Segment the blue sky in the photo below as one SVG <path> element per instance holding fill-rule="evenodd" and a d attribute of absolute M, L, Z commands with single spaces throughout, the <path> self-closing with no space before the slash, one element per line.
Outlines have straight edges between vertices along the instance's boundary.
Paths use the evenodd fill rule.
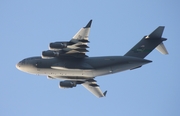
<path fill-rule="evenodd" d="M 0 0 L 0 38 L 1 58 L 0 62 L 1 66 L 0 89 L 0 116 L 18 116 L 22 115 L 31 116 L 37 116 L 41 115 L 46 116 L 52 115 L 54 116 L 61 115 L 65 116 L 74 115 L 82 116 L 103 115 L 107 116 L 111 115 L 120 116 L 180 116 L 180 71 L 179 73 L 180 58 L 179 47 L 180 41 L 179 37 L 180 29 L 180 20 L 179 9 L 180 2 L 177 0 L 172 1 L 168 0 L 153 0 L 149 1 L 139 0 L 135 1 L 131 0 L 114 0 L 108 1 L 94 0 L 88 1 L 78 0 L 74 1 L 68 0 L 65 1 L 61 0 L 38 0 Z M 15 68 L 16 63 L 27 57 L 41 55 L 42 50 L 47 50 L 50 42 L 70 40 L 73 36 L 81 27 L 85 26 L 90 19 L 93 19 L 92 27 L 89 38 L 90 41 L 89 56 L 123 55 L 141 39 L 145 35 L 150 33 L 159 26 L 165 26 L 163 37 L 169 38 L 165 43 L 170 55 L 162 55 L 155 50 L 145 58 L 153 61 L 153 62 L 138 69 L 110 75 L 98 77 L 96 79 L 102 90 L 108 90 L 107 97 L 99 99 L 94 96 L 82 86 L 70 89 L 58 89 L 59 80 L 51 80 L 41 76 L 31 75 L 20 71 Z"/>

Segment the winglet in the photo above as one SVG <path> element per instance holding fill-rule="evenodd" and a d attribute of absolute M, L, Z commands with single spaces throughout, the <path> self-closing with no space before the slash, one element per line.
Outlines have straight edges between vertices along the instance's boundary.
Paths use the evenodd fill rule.
<path fill-rule="evenodd" d="M 92 20 L 90 20 L 86 26 L 83 28 L 90 28 L 91 26 Z"/>
<path fill-rule="evenodd" d="M 103 94 L 105 97 L 107 93 L 107 92 L 106 90 Z"/>

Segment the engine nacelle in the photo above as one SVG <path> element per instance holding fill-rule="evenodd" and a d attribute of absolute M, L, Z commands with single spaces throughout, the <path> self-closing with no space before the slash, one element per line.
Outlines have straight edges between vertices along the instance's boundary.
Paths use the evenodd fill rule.
<path fill-rule="evenodd" d="M 77 83 L 73 81 L 62 81 L 59 83 L 59 87 L 62 88 L 71 88 L 76 87 Z"/>
<path fill-rule="evenodd" d="M 47 50 L 48 51 L 43 51 L 42 54 L 42 58 L 49 58 L 58 57 L 60 53 L 59 51 L 55 51 Z"/>
<path fill-rule="evenodd" d="M 70 42 L 53 42 L 55 43 L 50 43 L 49 45 L 49 49 L 52 50 L 60 50 L 64 48 L 66 48 L 69 43 Z"/>

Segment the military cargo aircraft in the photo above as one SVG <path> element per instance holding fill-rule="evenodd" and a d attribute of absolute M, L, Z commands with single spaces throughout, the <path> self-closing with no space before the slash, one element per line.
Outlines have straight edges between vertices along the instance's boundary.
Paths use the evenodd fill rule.
<path fill-rule="evenodd" d="M 92 21 L 91 19 L 86 26 L 82 28 L 74 35 L 70 41 L 54 42 L 49 44 L 49 50 L 43 51 L 41 56 L 36 57 L 32 57 L 24 59 L 17 64 L 16 65 L 17 69 L 31 74 L 44 75 L 51 79 L 59 79 L 64 80 L 59 83 L 59 88 L 72 88 L 79 84 L 83 85 L 84 87 L 97 97 L 102 97 L 106 96 L 107 91 L 102 92 L 94 77 L 111 74 L 127 70 L 131 70 L 142 67 L 142 65 L 153 62 L 144 58 L 155 48 L 163 54 L 168 54 L 168 53 L 162 41 L 168 40 L 166 38 L 162 38 L 163 31 L 165 26 L 160 26 L 156 29 L 150 34 L 142 38 L 135 46 L 122 56 L 110 56 L 92 57 L 88 57 L 86 53 L 87 51 L 89 41 L 88 38 Z"/>

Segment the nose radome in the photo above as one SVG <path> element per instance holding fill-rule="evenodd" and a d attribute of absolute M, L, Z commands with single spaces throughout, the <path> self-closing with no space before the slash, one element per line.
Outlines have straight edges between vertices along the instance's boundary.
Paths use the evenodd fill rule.
<path fill-rule="evenodd" d="M 19 71 L 20 70 L 20 66 L 21 67 L 19 62 L 18 64 L 17 62 L 16 67 Z"/>

